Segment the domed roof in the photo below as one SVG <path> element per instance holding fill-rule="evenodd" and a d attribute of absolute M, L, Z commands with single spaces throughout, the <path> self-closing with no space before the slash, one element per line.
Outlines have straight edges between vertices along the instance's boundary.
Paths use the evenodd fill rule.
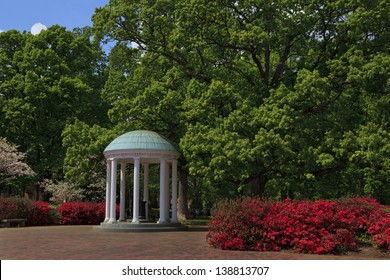
<path fill-rule="evenodd" d="M 109 144 L 104 151 L 104 153 L 113 151 L 128 150 L 150 150 L 157 151 L 178 153 L 177 149 L 173 145 L 170 141 L 155 132 L 143 130 L 134 131 L 128 132 L 118 137 Z"/>

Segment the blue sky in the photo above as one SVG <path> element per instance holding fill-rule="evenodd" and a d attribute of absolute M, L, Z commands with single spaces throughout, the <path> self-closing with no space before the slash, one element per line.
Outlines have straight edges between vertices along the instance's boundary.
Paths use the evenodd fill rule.
<path fill-rule="evenodd" d="M 95 8 L 105 6 L 110 0 L 0 0 L 0 31 L 7 31 L 13 29 L 30 32 L 33 25 L 39 23 L 47 27 L 57 24 L 64 26 L 68 29 L 71 30 L 76 27 L 83 27 L 88 25 L 92 25 L 91 17 L 94 13 Z"/>

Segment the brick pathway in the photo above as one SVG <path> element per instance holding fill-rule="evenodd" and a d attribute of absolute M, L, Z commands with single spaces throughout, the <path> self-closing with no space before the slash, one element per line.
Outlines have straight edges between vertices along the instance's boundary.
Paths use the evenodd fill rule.
<path fill-rule="evenodd" d="M 275 260 L 304 259 L 361 259 L 357 256 L 341 256 L 300 254 L 288 252 L 258 252 L 226 251 L 210 248 L 205 240 L 206 235 L 205 231 L 139 233 L 100 232 L 92 229 L 92 226 L 52 226 L 48 227 L 0 228 L 0 260 L 10 260 L 14 259 L 27 260 L 115 260 L 157 259 L 204 260 L 211 259 L 215 260 L 222 259 L 236 260 L 255 259 Z"/>

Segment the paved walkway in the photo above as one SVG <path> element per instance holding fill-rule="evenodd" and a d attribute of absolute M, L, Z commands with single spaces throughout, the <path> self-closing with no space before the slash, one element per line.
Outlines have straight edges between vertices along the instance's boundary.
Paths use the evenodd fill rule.
<path fill-rule="evenodd" d="M 156 259 L 167 260 L 173 259 L 188 260 L 211 260 L 226 259 L 230 260 L 261 259 L 265 260 L 316 259 L 362 259 L 358 256 L 343 256 L 302 254 L 287 252 L 259 252 L 225 251 L 209 247 L 206 241 L 206 231 L 136 233 L 104 232 L 93 230 L 91 226 L 51 226 L 47 227 L 0 228 L 0 259 L 5 260 L 17 259 L 22 260 L 116 260 Z"/>

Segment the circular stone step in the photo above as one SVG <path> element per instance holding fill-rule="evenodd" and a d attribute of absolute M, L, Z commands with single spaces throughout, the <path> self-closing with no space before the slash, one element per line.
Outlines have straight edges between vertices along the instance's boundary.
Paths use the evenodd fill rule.
<path fill-rule="evenodd" d="M 141 223 L 137 224 L 129 222 L 119 222 L 115 223 L 101 223 L 100 226 L 94 226 L 93 229 L 98 231 L 121 232 L 154 232 L 175 231 L 187 231 L 188 227 L 179 223 L 166 223 L 162 224 L 154 223 Z"/>

